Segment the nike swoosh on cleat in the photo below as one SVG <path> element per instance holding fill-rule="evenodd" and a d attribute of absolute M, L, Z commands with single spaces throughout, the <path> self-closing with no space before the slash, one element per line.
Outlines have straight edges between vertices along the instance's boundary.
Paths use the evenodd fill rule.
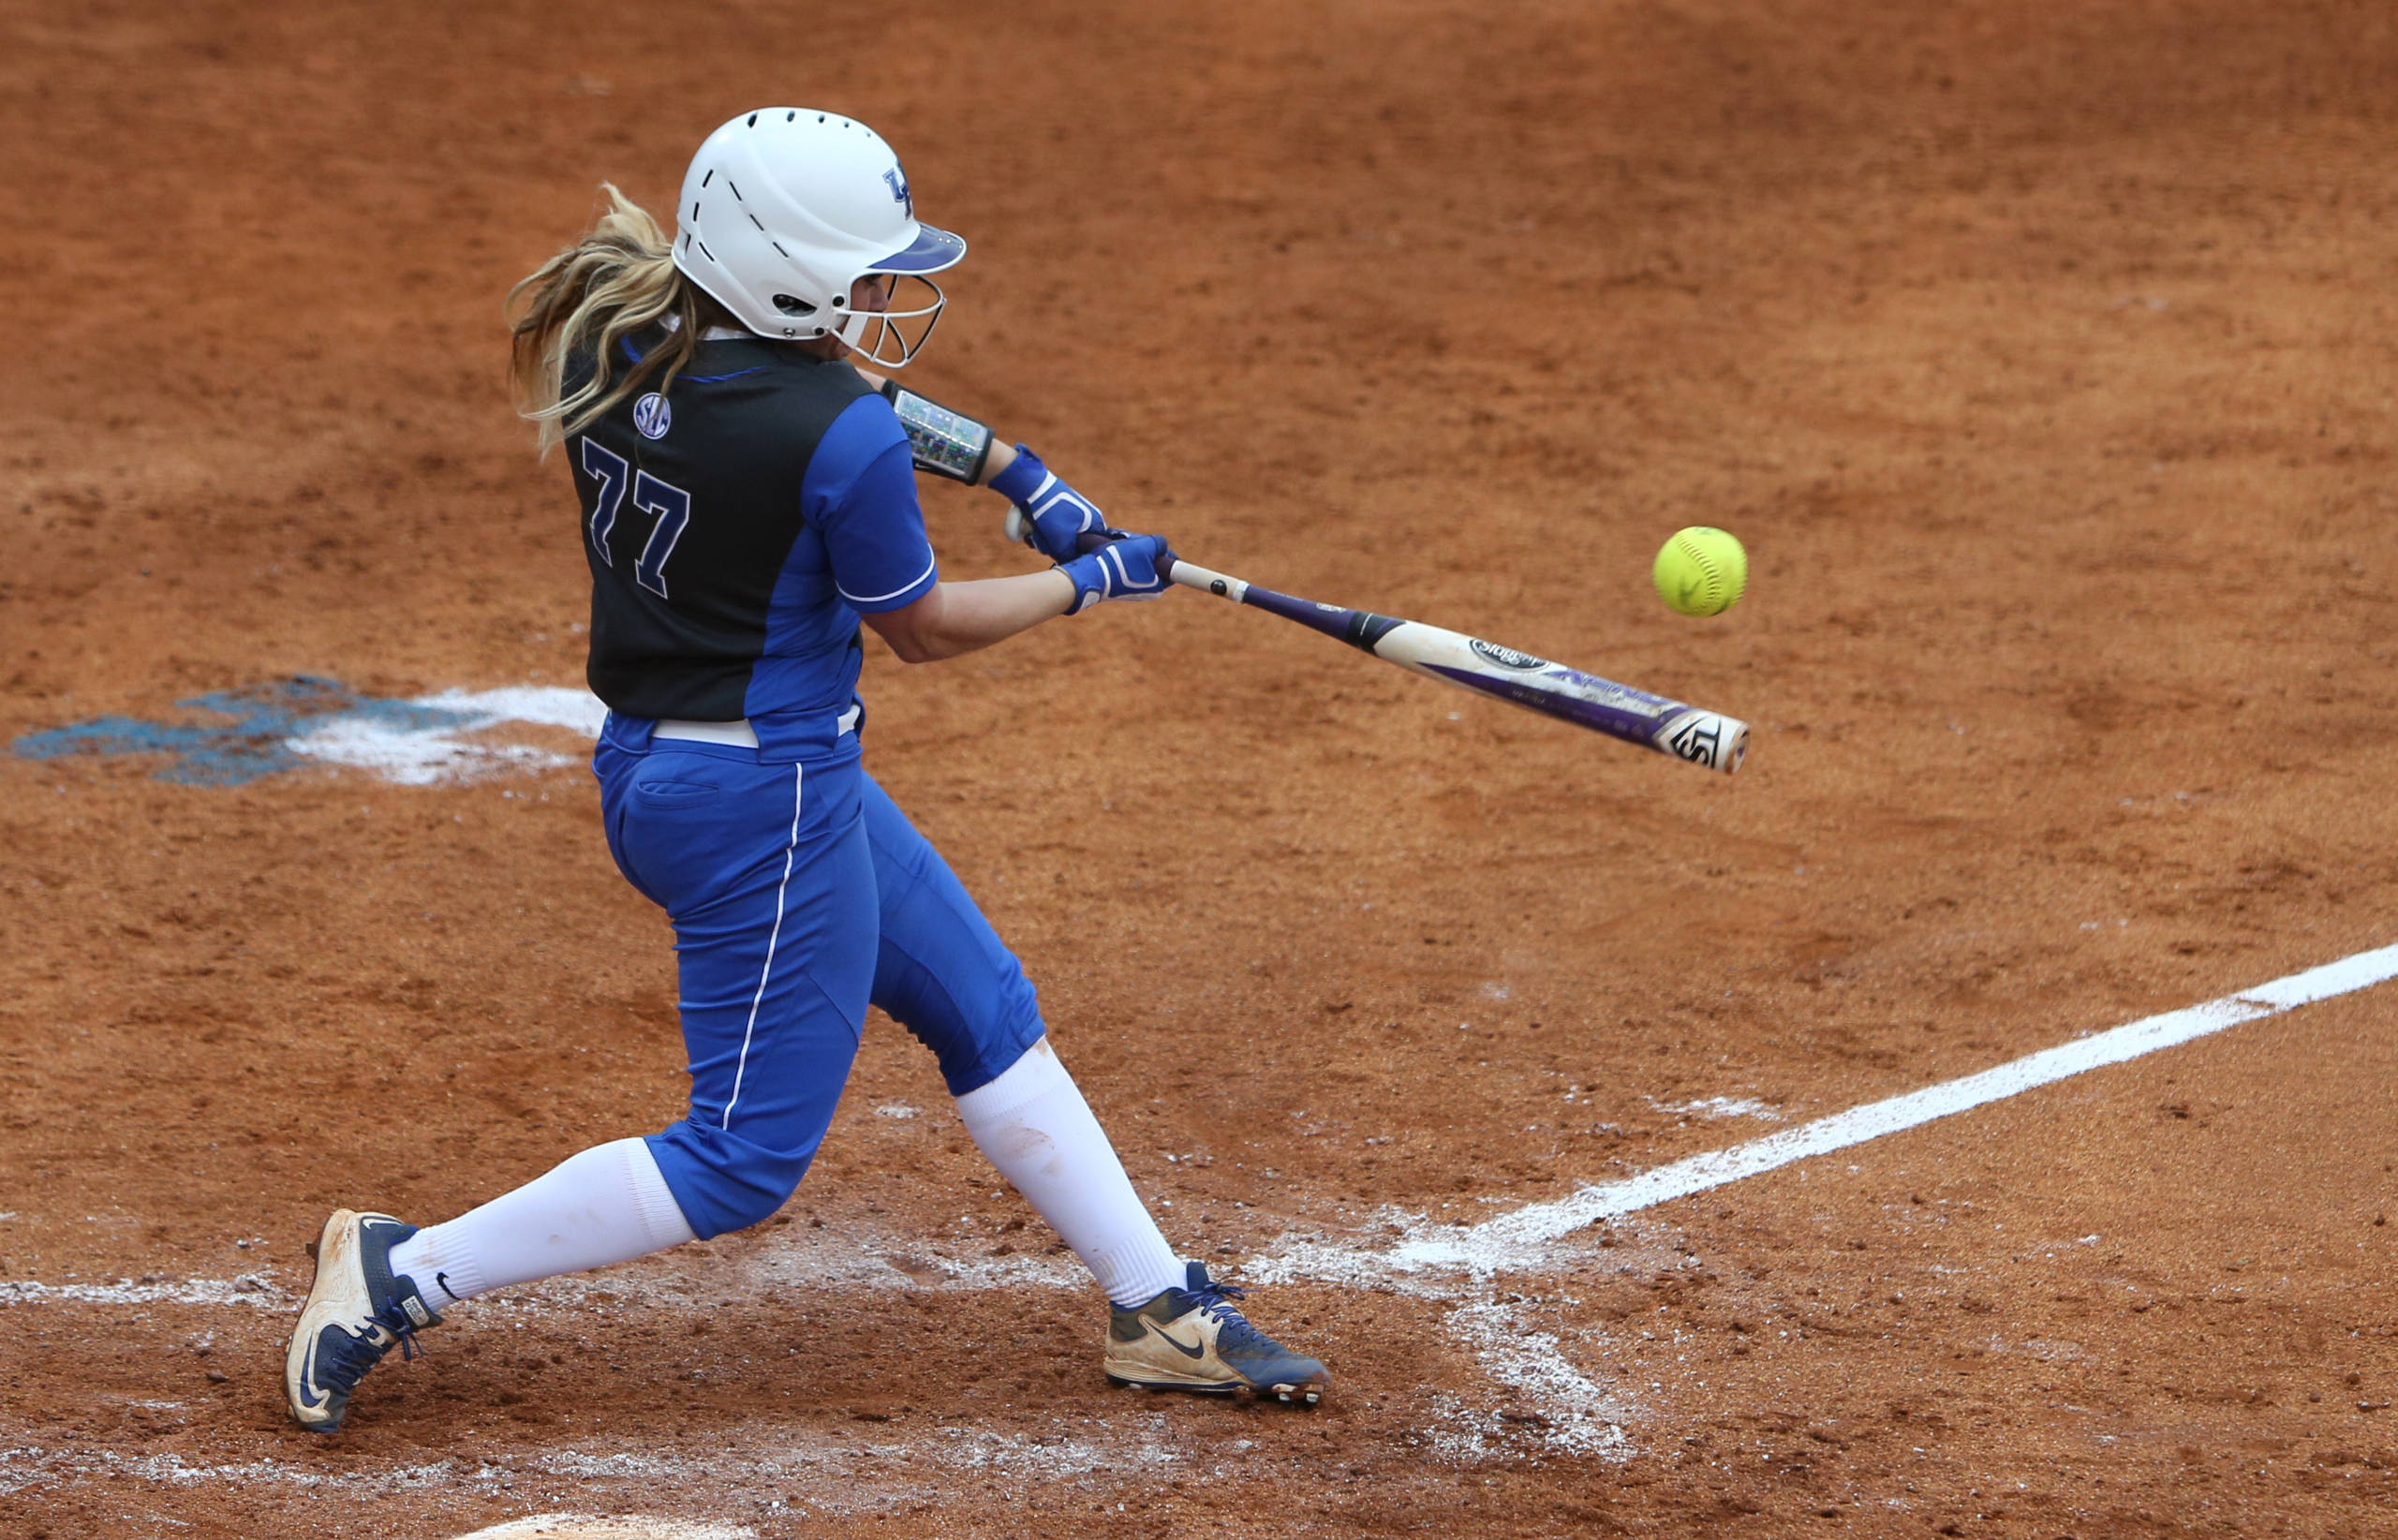
<path fill-rule="evenodd" d="M 331 1401 L 329 1393 L 317 1390 L 313 1383 L 318 1347 L 314 1341 L 307 1348 L 297 1387 L 296 1399 L 302 1406 L 308 1410 L 318 1410 Z"/>
<path fill-rule="evenodd" d="M 1187 1345 L 1166 1331 L 1154 1321 L 1144 1322 L 1148 1330 L 1170 1344 L 1183 1355 L 1194 1360 L 1204 1358 L 1207 1353 L 1204 1340 L 1194 1345 Z"/>

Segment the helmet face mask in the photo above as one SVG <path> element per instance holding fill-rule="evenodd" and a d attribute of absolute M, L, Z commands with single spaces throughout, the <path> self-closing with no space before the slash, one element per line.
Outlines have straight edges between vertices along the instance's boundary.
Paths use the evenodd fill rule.
<path fill-rule="evenodd" d="M 842 318 L 834 330 L 843 344 L 867 361 L 882 368 L 899 369 L 912 359 L 929 338 L 945 304 L 945 293 L 931 278 L 913 273 L 892 274 L 879 269 L 859 276 L 886 275 L 893 279 L 883 308 L 866 311 L 836 303 L 836 310 Z"/>
<path fill-rule="evenodd" d="M 955 264 L 966 252 L 962 239 L 915 220 L 905 173 L 890 146 L 868 127 L 830 112 L 775 107 L 745 114 L 718 128 L 695 155 L 684 181 L 673 257 L 676 266 L 757 335 L 781 340 L 834 339 L 883 368 L 902 368 L 928 338 L 946 298 L 928 275 Z M 880 311 L 852 307 L 851 295 L 858 280 L 879 274 L 894 277 L 892 303 Z"/>

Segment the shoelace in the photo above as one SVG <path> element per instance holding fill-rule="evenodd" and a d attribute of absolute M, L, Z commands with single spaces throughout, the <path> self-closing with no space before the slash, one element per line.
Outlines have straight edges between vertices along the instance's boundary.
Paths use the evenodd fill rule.
<path fill-rule="evenodd" d="M 411 1361 L 424 1351 L 415 1343 L 416 1327 L 397 1304 L 368 1316 L 369 1331 L 353 1334 L 345 1331 L 337 1346 L 344 1370 L 354 1368 L 353 1385 L 389 1352 L 389 1346 L 376 1341 L 370 1328 L 378 1327 L 389 1333 L 402 1349 L 404 1362 Z"/>
<path fill-rule="evenodd" d="M 323 1341 L 317 1358 L 318 1381 L 337 1397 L 345 1399 L 389 1351 L 387 1344 L 377 1340 L 374 1328 L 380 1326 L 402 1343 L 405 1360 L 415 1354 L 409 1340 L 414 1335 L 413 1326 L 395 1327 L 379 1314 L 368 1318 L 365 1332 L 353 1333 L 346 1327 L 328 1328 L 328 1340 Z"/>
<path fill-rule="evenodd" d="M 1236 1351 L 1281 1352 L 1280 1346 L 1251 1324 L 1233 1302 L 1244 1298 L 1246 1292 L 1242 1287 L 1210 1279 L 1206 1288 L 1188 1292 L 1197 1306 L 1220 1325 L 1219 1352 L 1228 1346 Z"/>
<path fill-rule="evenodd" d="M 401 1307 L 395 1304 L 376 1317 L 377 1321 L 396 1337 L 403 1352 L 403 1363 L 412 1361 L 423 1352 L 416 1343 L 417 1328 Z"/>

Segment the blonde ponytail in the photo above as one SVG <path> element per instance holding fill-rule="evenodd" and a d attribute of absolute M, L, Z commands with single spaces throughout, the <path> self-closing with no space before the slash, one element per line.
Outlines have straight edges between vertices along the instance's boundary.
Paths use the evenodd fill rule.
<path fill-rule="evenodd" d="M 512 322 L 511 378 L 522 415 L 536 423 L 542 453 L 600 417 L 645 385 L 663 393 L 690 360 L 705 326 L 732 322 L 720 305 L 687 279 L 672 262 L 670 241 L 649 214 L 625 198 L 613 184 L 602 184 L 610 206 L 587 234 L 514 286 L 509 296 L 509 310 L 523 309 Z M 622 338 L 658 326 L 671 316 L 676 321 L 664 339 L 619 376 Z M 564 391 L 567 370 L 577 359 L 587 361 L 589 378 L 569 394 Z"/>

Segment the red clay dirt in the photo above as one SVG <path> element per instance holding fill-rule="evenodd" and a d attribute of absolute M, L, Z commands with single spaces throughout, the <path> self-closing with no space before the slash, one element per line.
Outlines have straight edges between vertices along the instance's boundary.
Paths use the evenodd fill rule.
<path fill-rule="evenodd" d="M 537 463 L 502 392 L 501 294 L 589 219 L 603 177 L 663 214 L 690 148 L 735 109 L 788 101 L 852 111 L 901 145 L 921 210 L 974 244 L 915 386 L 1032 442 L 1123 523 L 1273 586 L 1450 625 L 1752 719 L 1750 766 L 1727 780 L 1402 675 L 1294 628 L 1187 594 L 928 669 L 871 657 L 867 763 L 947 852 L 1040 982 L 1056 1037 L 1178 1242 L 1233 1270 L 1300 1234 L 1369 1248 L 1403 1224 L 1480 1219 L 2398 940 L 2393 293 L 2398 22 L 2383 3 L 1797 1 L 1025 7 L 23 5 L 0 6 L 5 397 L 0 738 L 303 674 L 384 695 L 579 680 L 585 586 L 563 468 Z M 878 1017 L 822 1161 L 772 1224 L 573 1284 L 478 1302 L 369 1382 L 337 1438 L 299 1434 L 278 1403 L 279 1344 L 330 1206 L 444 1218 L 593 1142 L 665 1124 L 682 1092 L 667 926 L 612 870 L 579 769 L 416 788 L 320 768 L 213 788 L 156 780 L 155 758 L 0 759 L 0 1527 L 11 1537 L 440 1535 L 554 1509 L 717 1519 L 767 1534 L 2387 1534 L 2398 1507 L 2393 986 L 2355 994 L 1585 1233 L 1548 1273 L 1428 1291 L 1299 1281 L 1258 1292 L 1260 1322 L 1333 1364 L 1336 1399 L 1311 1415 L 1107 1391 L 1097 1307 L 957 1132 L 927 1057 Z M 1652 551 L 1687 523 L 1731 527 L 1754 554 L 1750 595 L 1720 620 L 1678 618 L 1648 591 Z M 988 494 L 928 487 L 927 515 L 953 576 L 1017 570 Z M 1597 1391 L 1563 1411 L 1548 1364 Z"/>

